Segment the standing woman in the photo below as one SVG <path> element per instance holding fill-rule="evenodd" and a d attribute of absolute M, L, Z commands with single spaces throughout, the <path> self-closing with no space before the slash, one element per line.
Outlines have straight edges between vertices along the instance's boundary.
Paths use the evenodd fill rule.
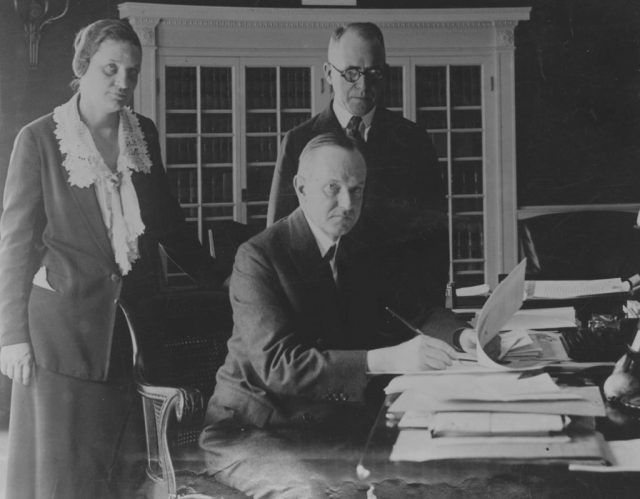
<path fill-rule="evenodd" d="M 189 236 L 177 202 L 170 192 L 161 159 L 156 128 L 151 121 L 126 108 L 133 94 L 141 64 L 141 44 L 128 22 L 109 18 L 87 26 L 75 37 L 73 66 L 75 95 L 66 103 L 24 127 L 17 136 L 8 171 L 0 229 L 0 371 L 14 380 L 10 422 L 7 499 L 134 497 L 117 489 L 130 415 L 140 405 L 131 378 L 131 340 L 116 307 L 118 299 L 132 303 L 152 292 L 157 281 L 157 244 L 161 242 L 172 258 L 198 282 L 209 284 L 216 278 L 213 262 L 194 238 Z"/>

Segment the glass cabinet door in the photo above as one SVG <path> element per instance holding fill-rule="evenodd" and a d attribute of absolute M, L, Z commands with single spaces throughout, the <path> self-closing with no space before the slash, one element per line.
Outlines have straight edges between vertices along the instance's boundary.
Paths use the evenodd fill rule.
<path fill-rule="evenodd" d="M 167 173 L 187 220 L 201 239 L 206 231 L 206 222 L 233 219 L 234 209 L 233 167 L 234 163 L 233 96 L 233 72 L 231 67 L 167 66 L 165 70 L 165 153 Z"/>
<path fill-rule="evenodd" d="M 282 138 L 287 131 L 311 117 L 312 113 L 312 96 L 311 79 L 312 69 L 308 67 L 290 67 L 284 66 L 258 67 L 246 66 L 245 71 L 245 81 L 246 91 L 245 95 L 246 157 L 246 189 L 243 193 L 243 199 L 246 203 L 247 212 L 246 217 L 248 223 L 260 229 L 266 226 L 266 215 L 270 189 L 276 161 Z"/>
<path fill-rule="evenodd" d="M 282 138 L 287 131 L 311 117 L 321 106 L 314 79 L 321 75 L 321 62 L 296 62 L 288 59 L 274 60 L 230 59 L 228 63 L 198 63 L 190 64 L 166 62 L 164 69 L 164 116 L 165 155 L 168 176 L 188 221 L 206 246 L 218 222 L 235 220 L 252 225 L 256 231 L 264 229 L 271 181 Z M 482 64 L 466 61 L 459 64 L 416 58 L 391 59 L 383 98 L 386 107 L 415 121 L 429 132 L 437 151 L 442 177 L 447 186 L 450 243 L 451 277 L 458 287 L 484 283 L 487 270 L 487 224 L 485 192 L 487 159 L 485 143 Z"/>
<path fill-rule="evenodd" d="M 320 99 L 312 94 L 312 76 L 316 70 L 306 60 L 304 65 L 273 61 L 266 67 L 263 62 L 252 64 L 250 59 L 242 60 L 235 58 L 211 60 L 195 58 L 165 58 L 161 89 L 160 122 L 166 167 L 170 183 L 184 212 L 185 218 L 204 245 L 210 248 L 218 227 L 233 220 L 252 225 L 256 232 L 264 228 L 270 188 L 281 140 L 287 131 L 311 117 Z M 168 261 L 167 273 L 171 276 L 180 276 Z"/>
<path fill-rule="evenodd" d="M 459 286 L 468 286 L 486 282 L 485 205 L 485 170 L 486 156 L 483 146 L 485 140 L 483 124 L 484 115 L 482 85 L 482 65 L 474 63 L 456 64 L 440 63 L 424 58 L 391 58 L 384 96 L 385 105 L 391 110 L 402 114 L 426 129 L 435 145 L 441 170 L 441 177 L 447 188 L 447 207 L 449 223 L 450 269 L 451 279 Z"/>
<path fill-rule="evenodd" d="M 212 67 L 201 65 L 172 65 L 168 63 L 164 68 L 164 114 L 161 119 L 164 126 L 166 171 L 173 190 L 183 210 L 186 221 L 193 228 L 193 232 L 213 254 L 210 232 L 218 221 L 233 220 L 236 198 L 234 191 L 234 136 L 234 67 Z M 171 285 L 186 283 L 184 274 L 165 258 L 165 271 Z"/>
<path fill-rule="evenodd" d="M 387 74 L 383 91 L 383 103 L 386 108 L 402 116 L 405 115 L 405 91 L 404 87 L 405 81 L 404 73 L 405 69 L 402 65 L 396 65 L 391 63 L 387 70 Z"/>
<path fill-rule="evenodd" d="M 483 118 L 481 76 L 481 67 L 477 65 L 455 65 L 429 66 L 415 65 L 416 121 L 428 131 L 434 143 L 448 188 L 448 206 L 450 229 L 450 248 L 452 268 L 452 277 L 458 287 L 483 283 L 485 279 L 483 145 Z"/>

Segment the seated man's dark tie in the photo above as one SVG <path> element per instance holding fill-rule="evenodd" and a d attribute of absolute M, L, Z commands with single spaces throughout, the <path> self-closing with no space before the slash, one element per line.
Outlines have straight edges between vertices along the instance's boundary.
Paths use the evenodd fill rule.
<path fill-rule="evenodd" d="M 352 116 L 348 123 L 345 131 L 348 137 L 355 141 L 359 143 L 363 143 L 364 139 L 360 131 L 360 127 L 363 119 L 359 116 Z"/>
<path fill-rule="evenodd" d="M 333 245 L 329 247 L 323 258 L 326 262 L 330 263 L 333 258 L 334 258 L 336 249 L 336 245 L 334 243 Z"/>
<path fill-rule="evenodd" d="M 333 244 L 327 251 L 323 257 L 324 261 L 329 264 L 334 280 L 337 284 L 337 276 L 335 262 L 334 260 L 336 251 L 336 244 Z"/>
<path fill-rule="evenodd" d="M 334 243 L 327 251 L 323 257 L 323 260 L 328 263 L 334 280 L 340 303 L 343 310 L 347 310 L 347 299 L 345 285 L 346 266 L 344 250 L 341 245 L 338 249 Z"/>

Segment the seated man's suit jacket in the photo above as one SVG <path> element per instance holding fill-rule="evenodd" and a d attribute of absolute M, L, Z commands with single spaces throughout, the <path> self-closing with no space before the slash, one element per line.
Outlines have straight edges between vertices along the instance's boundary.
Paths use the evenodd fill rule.
<path fill-rule="evenodd" d="M 367 166 L 367 178 L 362 216 L 352 233 L 376 254 L 384 273 L 384 288 L 389 300 L 399 303 L 398 312 L 415 320 L 426 333 L 438 335 L 437 328 L 431 327 L 435 308 L 444 306 L 446 285 L 449 279 L 449 246 L 448 223 L 444 210 L 445 194 L 434 147 L 426 132 L 416 124 L 382 107 L 377 107 L 364 149 Z M 322 112 L 287 133 L 284 139 L 272 182 L 267 219 L 269 225 L 294 210 L 298 203 L 293 187 L 293 179 L 297 171 L 300 153 L 312 138 L 326 132 L 344 133 L 331 105 Z"/>
<path fill-rule="evenodd" d="M 363 251 L 361 242 L 347 235 L 341 238 L 337 255 L 340 291 L 334 282 L 329 263 L 323 260 L 314 237 L 300 208 L 242 245 L 238 251 L 230 284 L 230 296 L 233 309 L 234 327 L 225 364 L 218 371 L 216 388 L 209 404 L 208 423 L 215 422 L 219 409 L 232 412 L 240 423 L 260 427 L 329 421 L 350 403 L 361 404 L 364 400 L 366 381 L 366 350 L 397 343 L 407 339 L 406 328 L 400 325 L 385 331 L 380 327 L 384 306 L 374 253 Z M 439 319 L 439 330 L 445 332 L 462 326 L 451 316 L 444 314 Z"/>

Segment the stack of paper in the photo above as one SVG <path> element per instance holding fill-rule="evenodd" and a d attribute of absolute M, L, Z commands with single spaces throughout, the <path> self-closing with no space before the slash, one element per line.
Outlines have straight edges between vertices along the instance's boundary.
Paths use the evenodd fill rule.
<path fill-rule="evenodd" d="M 399 428 L 428 428 L 433 437 L 466 437 L 489 436 L 548 436 L 561 433 L 564 429 L 567 420 L 563 416 L 520 413 L 477 412 L 443 412 L 428 414 L 416 412 L 405 412 L 399 423 Z M 568 439 L 565 434 L 561 436 Z"/>
<path fill-rule="evenodd" d="M 435 460 L 460 459 L 537 460 L 587 463 L 597 465 L 605 462 L 606 444 L 600 434 L 595 432 L 575 435 L 567 439 L 561 438 L 515 437 L 490 444 L 484 438 L 458 443 L 452 442 L 453 439 L 443 439 L 433 438 L 427 430 L 402 430 L 399 435 L 390 457 L 391 461 L 416 461 L 420 462 Z"/>
<path fill-rule="evenodd" d="M 559 388 L 546 373 L 527 377 L 525 371 L 539 368 L 541 361 L 568 359 L 557 334 L 529 329 L 529 324 L 541 323 L 534 313 L 514 319 L 525 298 L 525 259 L 493 291 L 478 314 L 475 326 L 477 351 L 475 356 L 461 355 L 457 363 L 447 370 L 401 376 L 392 380 L 385 391 L 399 394 L 388 411 L 402 415 L 399 424 L 400 432 L 391 456 L 392 460 L 422 461 L 435 459 L 486 458 L 509 459 L 548 459 L 600 464 L 606 461 L 608 454 L 600 434 L 594 431 L 593 417 L 605 416 L 605 409 L 598 387 Z M 484 348 L 501 333 L 501 353 L 496 360 L 487 355 Z M 567 313 L 553 320 L 564 327 L 572 325 L 573 314 Z M 610 289 L 618 283 L 605 283 Z M 588 293 L 595 293 L 590 286 Z"/>
<path fill-rule="evenodd" d="M 499 360 L 505 359 L 507 356 L 511 359 L 539 359 L 543 352 L 541 347 L 535 344 L 532 338 L 526 331 L 518 330 L 504 332 L 500 334 L 501 344 L 501 351 L 499 356 Z"/>
<path fill-rule="evenodd" d="M 389 408 L 390 412 L 398 413 L 413 412 L 432 413 L 458 411 L 489 412 L 507 412 L 588 416 L 606 416 L 605 409 L 598 387 L 558 387 L 546 373 L 535 376 L 520 378 L 518 373 L 507 372 L 479 375 L 473 374 L 453 374 L 438 376 L 406 375 L 394 378 L 386 388 L 386 394 L 396 393 L 400 394 Z"/>
<path fill-rule="evenodd" d="M 392 460 L 422 461 L 436 459 L 472 458 L 563 459 L 601 463 L 603 454 L 600 435 L 594 432 L 590 424 L 593 416 L 605 416 L 605 408 L 597 387 L 559 388 L 547 373 L 524 377 L 517 373 L 507 371 L 482 375 L 452 374 L 439 376 L 407 375 L 394 378 L 387 387 L 386 393 L 400 393 L 388 411 L 402 416 L 398 424 L 400 431 L 391 456 Z"/>

